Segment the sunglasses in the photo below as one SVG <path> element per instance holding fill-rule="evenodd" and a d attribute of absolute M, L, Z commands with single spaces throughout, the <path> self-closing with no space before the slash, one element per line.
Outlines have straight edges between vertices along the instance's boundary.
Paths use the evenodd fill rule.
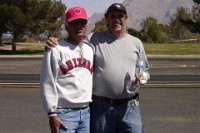
<path fill-rule="evenodd" d="M 86 25 L 87 24 L 87 20 L 81 19 L 75 19 L 77 20 L 73 20 L 73 21 L 68 24 L 70 25 Z"/>
<path fill-rule="evenodd" d="M 117 14 L 119 15 L 113 14 L 109 14 L 109 18 L 114 19 L 120 19 L 124 17 L 126 15 L 122 14 Z"/>

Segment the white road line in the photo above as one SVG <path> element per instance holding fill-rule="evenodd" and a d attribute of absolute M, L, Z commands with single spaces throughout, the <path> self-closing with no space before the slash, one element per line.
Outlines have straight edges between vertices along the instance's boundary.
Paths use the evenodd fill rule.
<path fill-rule="evenodd" d="M 189 84 L 183 83 L 184 84 L 179 83 L 175 84 L 177 83 L 171 84 L 164 83 L 164 84 L 159 83 L 156 83 L 152 84 L 146 84 L 142 86 L 200 86 L 200 83 L 187 83 Z M 13 83 L 0 83 L 0 85 L 38 85 L 41 83 L 15 83 L 11 82 Z"/>

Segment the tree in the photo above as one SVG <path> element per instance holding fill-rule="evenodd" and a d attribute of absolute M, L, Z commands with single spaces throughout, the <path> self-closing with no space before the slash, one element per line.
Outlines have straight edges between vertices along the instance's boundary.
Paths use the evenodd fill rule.
<path fill-rule="evenodd" d="M 33 23 L 31 23 L 29 28 L 33 35 L 34 34 L 40 34 L 44 32 L 47 32 L 48 36 L 55 35 L 57 31 L 57 30 L 63 22 L 64 16 L 64 12 L 66 8 L 61 2 L 57 2 L 55 3 L 49 0 L 44 0 L 41 2 L 37 2 L 34 7 L 30 7 L 35 11 L 31 13 L 32 19 L 34 19 Z M 36 9 L 38 10 L 35 10 Z"/>
<path fill-rule="evenodd" d="M 0 13 L 1 11 L 0 16 L 0 24 L 1 22 L 0 27 L 0 45 L 2 42 L 2 34 L 7 31 L 6 27 L 5 23 L 6 25 L 6 18 L 4 17 L 5 15 L 6 7 L 4 6 L 0 6 Z"/>
<path fill-rule="evenodd" d="M 187 13 L 187 9 L 186 9 L 182 7 L 181 7 L 177 9 L 177 13 L 172 17 L 169 25 L 170 29 L 170 34 L 172 38 L 180 40 L 180 41 L 184 39 L 188 39 L 191 35 L 191 34 L 186 26 L 186 25 L 183 24 L 183 22 L 187 22 L 191 17 L 189 13 Z"/>
<path fill-rule="evenodd" d="M 164 27 L 162 24 L 158 24 L 156 19 L 152 17 L 147 17 L 146 19 L 142 21 L 141 25 L 142 29 L 140 35 L 142 40 L 148 42 L 163 42 L 167 39 L 166 38 L 167 35 L 165 34 Z"/>
<path fill-rule="evenodd" d="M 193 0 L 195 3 L 193 7 L 192 12 L 190 18 L 186 20 L 182 19 L 181 18 L 181 23 L 187 27 L 191 32 L 196 33 L 200 33 L 200 0 Z"/>
<path fill-rule="evenodd" d="M 129 30 L 127 30 L 130 35 L 135 36 L 139 38 L 140 38 L 140 32 L 134 29 L 130 28 L 127 29 Z"/>
<path fill-rule="evenodd" d="M 37 35 L 41 33 L 46 32 L 49 34 L 54 32 L 59 26 L 60 22 L 59 23 L 60 17 L 61 19 L 63 15 L 66 7 L 60 2 L 56 2 L 56 3 L 50 0 L 1 0 L 0 3 L 0 10 L 1 14 L 0 17 L 1 27 L 0 34 L 1 36 L 3 32 L 8 31 L 12 32 L 14 37 L 13 36 L 12 47 L 12 51 L 15 52 L 16 50 L 16 41 L 20 35 L 22 35 L 26 33 Z"/>
<path fill-rule="evenodd" d="M 104 17 L 103 19 L 95 23 L 95 27 L 93 31 L 94 32 L 98 32 L 103 31 L 107 29 L 106 25 L 106 21 Z"/>
<path fill-rule="evenodd" d="M 190 22 L 191 22 L 190 25 L 192 25 L 190 29 L 192 29 L 193 32 L 200 33 L 200 0 L 194 0 L 195 4 L 196 3 L 193 8 L 192 14 L 192 18 Z"/>
<path fill-rule="evenodd" d="M 193 0 L 195 3 L 200 4 L 200 0 Z"/>

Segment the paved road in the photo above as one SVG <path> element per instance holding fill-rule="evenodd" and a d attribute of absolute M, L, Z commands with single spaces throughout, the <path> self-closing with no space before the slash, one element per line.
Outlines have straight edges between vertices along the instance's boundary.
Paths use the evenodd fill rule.
<path fill-rule="evenodd" d="M 199 133 L 200 129 L 200 89 L 196 88 L 181 89 L 173 88 L 161 88 L 163 89 L 155 88 L 143 88 L 140 93 L 141 103 L 141 109 L 143 116 L 143 118 L 145 133 Z M 0 118 L 0 133 L 49 133 L 48 122 L 47 117 L 42 108 L 41 101 L 40 101 L 38 85 L 20 85 L 16 86 L 8 85 L 0 85 L 0 111 L 1 109 Z"/>
<path fill-rule="evenodd" d="M 200 129 L 200 87 L 198 86 L 200 79 L 200 57 L 166 57 L 149 57 L 149 59 L 151 70 L 151 81 L 149 82 L 150 86 L 144 86 L 141 90 L 141 107 L 145 129 L 145 133 L 199 133 Z M 43 111 L 39 95 L 39 87 L 38 83 L 39 79 L 39 74 L 41 62 L 41 57 L 36 57 L 32 58 L 26 57 L 20 58 L 14 58 L 0 57 L 0 129 L 0 133 L 49 133 L 48 122 L 46 115 Z M 18 85 L 17 83 L 23 83 Z"/>
<path fill-rule="evenodd" d="M 191 86 L 191 84 L 194 88 L 195 86 L 200 88 L 200 56 L 175 56 L 177 57 L 171 56 L 150 56 L 149 59 L 150 66 L 151 80 L 150 80 L 148 85 L 158 85 L 160 88 L 160 84 L 164 85 L 169 85 L 169 84 L 173 85 L 180 86 L 180 84 L 184 84 L 180 87 L 184 87 Z M 25 57 L 9 57 L 3 56 L 1 57 L 0 58 L 0 83 L 39 83 L 39 76 L 41 64 L 41 56 Z"/>

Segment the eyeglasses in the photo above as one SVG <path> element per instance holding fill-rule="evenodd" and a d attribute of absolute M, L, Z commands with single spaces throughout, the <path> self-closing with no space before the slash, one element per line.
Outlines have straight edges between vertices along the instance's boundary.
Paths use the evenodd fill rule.
<path fill-rule="evenodd" d="M 109 18 L 114 19 L 120 19 L 124 17 L 126 15 L 122 14 L 117 14 L 119 15 L 115 14 L 109 14 Z"/>
<path fill-rule="evenodd" d="M 70 25 L 86 25 L 87 24 L 87 20 L 83 19 L 75 19 L 77 20 L 73 20 L 73 21 L 68 24 Z"/>

